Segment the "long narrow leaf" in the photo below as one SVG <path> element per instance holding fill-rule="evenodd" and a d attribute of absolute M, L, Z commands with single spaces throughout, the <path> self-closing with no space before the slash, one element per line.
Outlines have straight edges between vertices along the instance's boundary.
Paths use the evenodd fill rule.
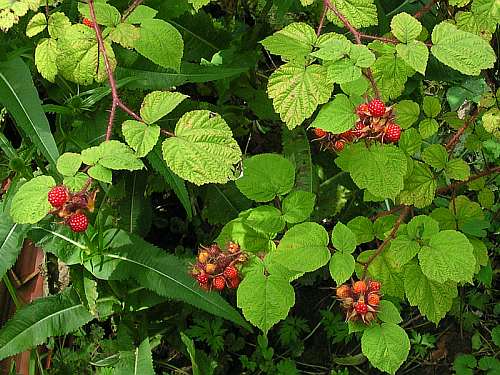
<path fill-rule="evenodd" d="M 25 132 L 51 164 L 55 165 L 59 153 L 47 119 L 42 108 L 38 94 L 31 78 L 31 74 L 27 66 L 20 57 L 0 63 L 0 103 L 2 103 L 13 117 L 17 126 Z"/>
<path fill-rule="evenodd" d="M 113 375 L 154 375 L 155 373 L 153 367 L 151 349 L 149 339 L 145 338 L 138 347 L 130 351 L 120 352 L 120 360 L 114 368 Z"/>
<path fill-rule="evenodd" d="M 21 250 L 23 241 L 27 230 L 27 226 L 14 223 L 6 211 L 5 213 L 0 213 L 0 279 L 4 276 L 8 269 L 10 269 L 15 262 Z"/>
<path fill-rule="evenodd" d="M 28 305 L 20 309 L 6 324 L 0 331 L 0 360 L 45 342 L 48 337 L 61 335 L 69 333 L 73 331 L 92 320 L 94 318 L 80 302 L 72 289 L 67 289 L 64 293 L 57 295 L 39 299 Z"/>
<path fill-rule="evenodd" d="M 188 191 L 183 180 L 173 173 L 163 160 L 161 156 L 161 148 L 157 146 L 147 155 L 148 160 L 155 171 L 164 177 L 165 180 L 173 190 L 183 206 L 187 213 L 188 219 L 192 219 L 192 209 Z"/>
<path fill-rule="evenodd" d="M 110 280 L 121 280 L 133 278 L 141 285 L 162 296 L 182 301 L 213 314 L 232 321 L 246 328 L 250 327 L 239 313 L 217 293 L 213 292 L 208 293 L 199 288 L 197 284 L 188 274 L 186 264 L 182 262 L 176 257 L 162 250 L 132 234 L 120 230 L 108 247 L 107 253 L 93 257 L 90 261 L 86 262 L 85 266 L 98 278 Z"/>

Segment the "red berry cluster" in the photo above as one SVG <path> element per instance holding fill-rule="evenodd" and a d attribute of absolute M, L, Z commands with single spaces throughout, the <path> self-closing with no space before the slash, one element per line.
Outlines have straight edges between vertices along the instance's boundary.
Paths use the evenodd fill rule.
<path fill-rule="evenodd" d="M 376 319 L 377 308 L 380 302 L 380 282 L 371 280 L 362 280 L 354 282 L 352 285 L 343 284 L 336 289 L 336 296 L 341 302 L 346 314 L 346 320 L 355 321 L 361 320 L 365 323 L 369 323 Z"/>
<path fill-rule="evenodd" d="M 92 212 L 94 208 L 94 204 L 97 191 L 89 192 L 85 190 L 77 193 L 71 193 L 68 188 L 63 185 L 58 185 L 51 189 L 48 194 L 48 201 L 54 208 L 51 213 L 63 219 L 65 224 L 68 225 L 73 232 L 82 232 L 86 231 L 89 222 L 85 212 L 88 211 Z"/>
<path fill-rule="evenodd" d="M 190 269 L 191 276 L 196 279 L 201 288 L 208 290 L 213 290 L 222 291 L 227 287 L 231 289 L 236 289 L 241 280 L 237 265 L 247 261 L 248 257 L 240 248 L 238 244 L 234 242 L 229 242 L 224 251 L 216 244 L 213 244 L 208 247 L 200 246 L 196 262 Z"/>
<path fill-rule="evenodd" d="M 87 26 L 91 28 L 93 28 L 94 27 L 94 23 L 92 22 L 93 21 L 87 18 L 83 18 L 82 23 Z"/>
<path fill-rule="evenodd" d="M 378 99 L 373 99 L 372 101 L 359 105 L 356 109 L 356 113 L 359 118 L 355 125 L 354 129 L 350 129 L 343 133 L 339 134 L 333 134 L 319 128 L 314 129 L 315 136 L 321 143 L 321 147 L 339 152 L 343 150 L 346 143 L 356 142 L 362 139 L 369 140 L 377 140 L 383 143 L 388 142 L 394 143 L 399 140 L 401 133 L 401 128 L 394 122 L 395 118 L 392 107 L 386 107 L 384 102 Z"/>

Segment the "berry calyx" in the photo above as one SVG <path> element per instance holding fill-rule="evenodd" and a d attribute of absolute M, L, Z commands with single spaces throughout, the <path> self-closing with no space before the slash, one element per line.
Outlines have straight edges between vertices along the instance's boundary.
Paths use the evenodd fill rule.
<path fill-rule="evenodd" d="M 240 247 L 237 243 L 230 241 L 227 246 L 228 251 L 233 254 L 239 251 L 240 251 Z"/>
<path fill-rule="evenodd" d="M 363 302 L 357 302 L 354 307 L 355 307 L 355 311 L 359 314 L 366 314 L 368 311 L 368 306 Z"/>
<path fill-rule="evenodd" d="M 231 266 L 227 266 L 229 267 L 226 267 L 223 273 L 226 278 L 230 279 L 234 279 L 238 277 L 238 271 L 235 267 Z"/>
<path fill-rule="evenodd" d="M 333 146 L 336 151 L 339 152 L 343 150 L 345 145 L 345 142 L 341 140 L 336 140 Z"/>
<path fill-rule="evenodd" d="M 385 103 L 378 99 L 374 99 L 369 103 L 368 104 L 368 109 L 371 115 L 375 117 L 380 117 L 384 115 L 385 113 Z"/>
<path fill-rule="evenodd" d="M 378 294 L 372 293 L 370 293 L 367 300 L 368 304 L 372 306 L 378 306 L 380 302 L 380 298 Z"/>
<path fill-rule="evenodd" d="M 343 299 L 347 298 L 351 296 L 351 288 L 347 285 L 343 284 L 336 289 L 336 296 L 341 299 Z"/>
<path fill-rule="evenodd" d="M 390 142 L 395 142 L 399 141 L 401 133 L 401 129 L 398 125 L 391 123 L 390 123 L 386 126 L 385 133 L 385 139 Z"/>
<path fill-rule="evenodd" d="M 200 285 L 202 285 L 207 284 L 209 280 L 207 275 L 205 274 L 199 274 L 196 279 Z"/>
<path fill-rule="evenodd" d="M 380 282 L 376 281 L 369 281 L 369 287 L 370 291 L 375 292 L 381 291 L 380 290 L 381 286 Z"/>
<path fill-rule="evenodd" d="M 83 24 L 91 28 L 95 27 L 94 26 L 94 23 L 89 19 L 88 18 L 84 18 L 82 21 Z"/>
<path fill-rule="evenodd" d="M 86 230 L 88 226 L 88 219 L 86 215 L 81 213 L 76 213 L 71 216 L 68 221 L 68 224 L 70 228 L 73 232 L 77 232 L 77 233 L 86 231 Z"/>
<path fill-rule="evenodd" d="M 361 280 L 354 283 L 353 288 L 354 293 L 359 294 L 365 293 L 367 290 L 367 286 L 365 282 Z"/>
<path fill-rule="evenodd" d="M 358 116 L 365 115 L 369 110 L 368 104 L 364 103 L 362 104 L 361 104 L 356 108 L 356 112 Z"/>
<path fill-rule="evenodd" d="M 217 276 L 212 280 L 212 284 L 213 288 L 219 291 L 222 291 L 225 287 L 226 282 L 224 277 L 220 276 Z"/>
<path fill-rule="evenodd" d="M 55 186 L 49 191 L 48 196 L 48 200 L 51 205 L 56 208 L 60 208 L 61 207 L 68 201 L 69 197 L 69 193 L 66 187 L 62 186 Z"/>
<path fill-rule="evenodd" d="M 314 132 L 316 136 L 316 137 L 320 138 L 324 138 L 328 133 L 324 130 L 319 128 L 315 128 L 314 131 Z"/>

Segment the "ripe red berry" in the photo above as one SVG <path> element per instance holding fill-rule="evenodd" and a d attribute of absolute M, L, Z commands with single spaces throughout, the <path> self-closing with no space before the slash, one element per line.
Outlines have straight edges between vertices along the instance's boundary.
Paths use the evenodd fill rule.
<path fill-rule="evenodd" d="M 359 294 L 365 293 L 367 290 L 367 286 L 365 282 L 361 280 L 354 283 L 353 288 L 354 293 Z"/>
<path fill-rule="evenodd" d="M 360 121 L 358 121 L 355 126 L 355 130 L 360 131 L 364 129 L 365 127 L 365 125 Z"/>
<path fill-rule="evenodd" d="M 343 299 L 347 298 L 351 296 L 351 288 L 347 285 L 343 284 L 336 289 L 336 296 L 341 299 Z"/>
<path fill-rule="evenodd" d="M 222 291 L 225 287 L 226 282 L 224 277 L 220 276 L 217 276 L 212 280 L 212 284 L 213 288 L 219 291 Z"/>
<path fill-rule="evenodd" d="M 68 224 L 70 228 L 73 232 L 83 232 L 87 229 L 88 225 L 88 219 L 86 215 L 81 213 L 76 213 L 71 216 L 68 221 Z"/>
<path fill-rule="evenodd" d="M 369 287 L 370 291 L 375 292 L 381 291 L 380 290 L 381 286 L 380 282 L 376 281 L 369 281 Z"/>
<path fill-rule="evenodd" d="M 238 277 L 238 271 L 235 267 L 231 266 L 227 266 L 229 267 L 226 267 L 223 273 L 225 277 L 229 279 L 233 279 Z"/>
<path fill-rule="evenodd" d="M 380 298 L 378 294 L 374 293 L 370 293 L 367 300 L 368 304 L 372 306 L 378 306 L 380 302 Z"/>
<path fill-rule="evenodd" d="M 196 279 L 197 279 L 197 280 L 200 285 L 207 284 L 209 280 L 207 275 L 205 274 L 199 274 Z"/>
<path fill-rule="evenodd" d="M 320 138 L 324 138 L 328 133 L 324 130 L 319 128 L 315 128 L 314 131 L 314 132 L 316 136 L 316 137 Z"/>
<path fill-rule="evenodd" d="M 333 146 L 336 151 L 339 152 L 343 150 L 345 145 L 345 141 L 341 140 L 338 140 L 334 142 L 334 146 Z"/>
<path fill-rule="evenodd" d="M 371 115 L 375 117 L 380 117 L 385 114 L 385 103 L 378 99 L 374 99 L 369 103 L 368 104 L 368 109 Z"/>
<path fill-rule="evenodd" d="M 94 26 L 94 23 L 89 19 L 88 18 L 84 18 L 82 21 L 83 24 L 91 28 L 95 27 Z"/>
<path fill-rule="evenodd" d="M 355 311 L 359 314 L 366 314 L 368 311 L 368 306 L 363 302 L 357 302 L 354 307 L 355 307 Z"/>
<path fill-rule="evenodd" d="M 400 138 L 401 133 L 401 129 L 398 125 L 391 123 L 390 123 L 386 126 L 385 131 L 385 139 L 390 142 L 397 142 Z"/>
<path fill-rule="evenodd" d="M 63 206 L 67 201 L 69 198 L 69 193 L 66 187 L 62 186 L 55 186 L 49 191 L 48 196 L 48 200 L 50 204 L 54 207 L 59 208 Z"/>

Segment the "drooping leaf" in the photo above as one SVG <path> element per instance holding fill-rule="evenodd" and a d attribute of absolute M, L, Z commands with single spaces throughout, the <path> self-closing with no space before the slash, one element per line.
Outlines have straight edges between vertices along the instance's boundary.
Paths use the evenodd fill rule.
<path fill-rule="evenodd" d="M 393 323 L 384 323 L 374 325 L 363 332 L 361 343 L 362 352 L 368 359 L 372 365 L 381 370 L 391 374 L 395 374 L 397 370 L 406 359 L 409 353 L 410 347 L 410 341 L 404 329 Z"/>
<path fill-rule="evenodd" d="M 342 252 L 351 253 L 355 250 L 356 246 L 356 235 L 351 231 L 349 227 L 345 225 L 340 222 L 338 222 L 333 229 L 332 234 L 332 243 L 334 248 Z"/>
<path fill-rule="evenodd" d="M 329 265 L 330 274 L 335 281 L 337 285 L 340 285 L 346 281 L 351 277 L 354 272 L 355 266 L 355 260 L 353 256 L 349 253 L 335 252 L 332 256 Z"/>
<path fill-rule="evenodd" d="M 311 127 L 323 129 L 324 130 L 335 134 L 339 134 L 353 128 L 358 117 L 355 113 L 355 105 L 345 94 L 338 94 L 332 101 L 324 105 L 321 109 L 313 122 L 312 122 Z"/>
<path fill-rule="evenodd" d="M 428 164 L 437 170 L 441 170 L 445 168 L 448 162 L 448 153 L 445 147 L 439 144 L 433 144 L 428 147 L 422 152 L 422 159 Z"/>
<path fill-rule="evenodd" d="M 120 217 L 119 226 L 128 232 L 137 234 L 142 236 L 146 236 L 151 228 L 152 218 L 152 209 L 151 198 L 146 196 L 145 193 L 148 181 L 146 172 L 136 172 L 126 177 L 125 183 L 126 197 L 118 204 L 118 210 Z"/>
<path fill-rule="evenodd" d="M 410 100 L 402 100 L 394 105 L 394 109 L 396 114 L 396 121 L 398 125 L 404 129 L 408 128 L 412 125 L 418 120 L 420 113 L 420 106 L 416 103 Z"/>
<path fill-rule="evenodd" d="M 333 81 L 329 79 L 325 67 L 316 64 L 305 67 L 301 64 L 290 62 L 277 69 L 269 78 L 267 89 L 269 97 L 273 100 L 273 104 L 276 111 L 290 130 L 301 124 L 306 118 L 310 117 L 319 104 L 325 103 L 330 97 L 333 86 Z"/>
<path fill-rule="evenodd" d="M 141 238 L 120 230 L 114 237 L 104 254 L 95 256 L 92 260 L 85 263 L 85 267 L 97 277 L 101 279 L 112 280 L 123 280 L 131 278 L 136 280 L 142 286 L 153 291 L 162 296 L 185 302 L 215 315 L 220 316 L 244 327 L 249 327 L 237 311 L 232 308 L 220 295 L 213 293 L 207 293 L 198 286 L 195 280 L 190 277 L 186 271 L 186 264 L 176 257 L 161 250 L 153 245 L 148 243 Z"/>
<path fill-rule="evenodd" d="M 276 197 L 289 193 L 293 187 L 295 179 L 295 170 L 293 164 L 282 156 L 275 154 L 260 154 L 244 160 L 243 165 L 244 175 L 236 181 L 236 185 L 241 192 L 249 199 L 259 202 L 265 202 L 270 201 Z"/>
<path fill-rule="evenodd" d="M 428 166 L 420 162 L 414 162 L 412 174 L 406 178 L 404 190 L 400 194 L 400 199 L 401 203 L 409 205 L 414 205 L 419 208 L 425 207 L 431 204 L 434 198 L 437 185 L 437 181 L 435 177 Z"/>
<path fill-rule="evenodd" d="M 12 115 L 16 124 L 31 140 L 50 163 L 55 166 L 59 153 L 54 139 L 52 135 L 48 121 L 41 106 L 39 97 L 31 78 L 31 74 L 27 66 L 20 57 L 11 60 L 5 61 L 0 64 L 0 103 L 7 108 L 8 112 Z"/>
<path fill-rule="evenodd" d="M 135 150 L 138 157 L 144 157 L 151 151 L 158 141 L 160 133 L 160 127 L 157 125 L 148 125 L 135 120 L 127 120 L 122 125 L 122 129 L 123 135 L 128 145 Z"/>
<path fill-rule="evenodd" d="M 404 12 L 402 12 L 393 17 L 391 21 L 391 30 L 393 35 L 403 43 L 407 43 L 412 41 L 416 39 L 419 35 L 422 29 L 422 25 L 417 19 L 410 15 Z"/>
<path fill-rule="evenodd" d="M 311 53 L 317 38 L 315 30 L 310 26 L 304 23 L 296 22 L 288 25 L 277 32 L 261 41 L 261 43 L 271 54 L 280 55 L 286 60 L 291 61 L 295 60 L 302 61 Z"/>
<path fill-rule="evenodd" d="M 325 265 L 330 260 L 330 253 L 327 247 L 329 241 L 328 234 L 324 228 L 316 223 L 307 222 L 296 225 L 288 230 L 280 241 L 273 259 L 278 263 L 291 270 L 305 272 L 311 272 Z"/>
<path fill-rule="evenodd" d="M 381 300 L 378 309 L 377 313 L 377 317 L 383 322 L 397 324 L 401 323 L 403 321 L 398 310 L 395 305 L 391 302 L 387 300 Z"/>
<path fill-rule="evenodd" d="M 82 162 L 81 155 L 74 153 L 66 152 L 59 157 L 56 165 L 58 172 L 65 176 L 74 176 L 78 171 L 81 166 Z"/>
<path fill-rule="evenodd" d="M 295 187 L 298 189 L 313 193 L 313 181 L 314 177 L 313 172 L 313 165 L 311 155 L 311 147 L 305 131 L 303 128 L 297 128 L 291 131 L 286 128 L 282 128 L 282 137 L 283 155 L 295 165 Z"/>
<path fill-rule="evenodd" d="M 272 239 L 274 237 L 274 233 L 265 232 L 252 227 L 249 223 L 244 221 L 243 218 L 238 218 L 231 221 L 224 226 L 216 241 L 221 247 L 226 246 L 229 241 L 233 241 L 239 244 L 244 251 L 255 252 L 264 251 L 266 252 L 274 249 L 275 245 Z"/>
<path fill-rule="evenodd" d="M 279 233 L 284 229 L 285 225 L 285 221 L 282 215 L 280 210 L 275 207 L 268 205 L 263 205 L 258 207 L 244 211 L 240 213 L 239 217 L 243 219 L 242 222 L 248 225 L 254 229 L 266 233 Z"/>
<path fill-rule="evenodd" d="M 425 75 L 428 60 L 429 52 L 428 48 L 424 43 L 420 41 L 415 40 L 405 44 L 400 44 L 396 45 L 397 55 L 402 58 L 405 63 L 412 68 L 423 75 Z"/>
<path fill-rule="evenodd" d="M 199 185 L 210 183 L 224 183 L 235 178 L 234 165 L 241 160 L 241 151 L 237 143 L 234 139 L 231 130 L 221 116 L 207 110 L 198 110 L 186 113 L 179 120 L 175 129 L 175 136 L 165 140 L 162 145 L 163 157 L 172 171 L 182 178 Z"/>
<path fill-rule="evenodd" d="M 125 144 L 115 140 L 111 140 L 101 143 L 98 147 L 99 149 L 98 154 L 97 163 L 106 168 L 113 170 L 128 170 L 130 171 L 142 169 L 144 166 L 142 162 L 134 153 L 132 149 Z M 84 163 L 85 159 L 83 159 Z"/>
<path fill-rule="evenodd" d="M 288 280 L 279 275 L 272 274 L 267 276 L 262 272 L 252 272 L 247 274 L 239 286 L 237 292 L 237 305 L 241 308 L 246 319 L 261 330 L 266 334 L 272 326 L 281 320 L 286 318 L 290 309 L 295 304 L 295 296 L 294 291 Z"/>
<path fill-rule="evenodd" d="M 160 91 L 155 91 L 148 94 L 144 99 L 140 110 L 140 114 L 143 120 L 148 124 L 153 124 L 169 113 L 188 96 L 176 92 Z"/>
<path fill-rule="evenodd" d="M 462 159 L 453 159 L 448 161 L 445 167 L 445 172 L 448 178 L 463 181 L 467 180 L 470 176 L 470 168 L 468 164 Z"/>
<path fill-rule="evenodd" d="M 38 70 L 42 76 L 50 82 L 54 82 L 56 76 L 58 72 L 57 64 L 57 60 L 58 52 L 57 42 L 53 39 L 46 38 L 39 41 L 35 50 L 35 64 Z"/>
<path fill-rule="evenodd" d="M 33 224 L 43 219 L 48 213 L 52 207 L 47 198 L 50 189 L 56 185 L 55 180 L 49 176 L 38 176 L 22 185 L 13 197 L 12 204 L 10 210 L 10 214 L 14 222 L 20 224 Z"/>
<path fill-rule="evenodd" d="M 411 156 L 420 151 L 422 143 L 422 139 L 419 132 L 415 128 L 411 128 L 404 131 L 401 136 L 398 144 L 400 149 L 402 149 L 407 155 Z"/>
<path fill-rule="evenodd" d="M 378 58 L 372 67 L 373 75 L 382 97 L 386 100 L 390 99 L 394 99 L 401 95 L 404 89 L 408 77 L 414 74 L 414 72 L 412 68 L 408 66 L 402 58 L 395 55 L 385 54 Z"/>
<path fill-rule="evenodd" d="M 482 69 L 492 68 L 496 60 L 495 54 L 489 43 L 477 35 L 460 30 L 452 24 L 447 22 L 443 22 L 434 27 L 432 34 L 432 43 L 431 52 L 441 62 L 462 73 L 470 75 L 479 75 Z"/>
<path fill-rule="evenodd" d="M 283 216 L 286 221 L 293 224 L 301 222 L 307 220 L 310 216 L 313 211 L 315 203 L 316 196 L 312 193 L 300 190 L 296 190 L 287 195 L 283 201 L 282 206 Z"/>
<path fill-rule="evenodd" d="M 417 306 L 421 314 L 425 315 L 428 319 L 437 324 L 451 308 L 454 298 L 458 295 L 456 283 L 449 281 L 444 283 L 440 283 L 430 279 L 425 276 L 417 264 L 407 265 L 405 269 L 404 285 L 406 297 L 412 306 Z"/>
<path fill-rule="evenodd" d="M 47 26 L 47 20 L 44 13 L 36 13 L 31 19 L 28 23 L 27 27 L 26 28 L 26 35 L 31 38 L 32 37 L 38 34 L 44 30 Z"/>

